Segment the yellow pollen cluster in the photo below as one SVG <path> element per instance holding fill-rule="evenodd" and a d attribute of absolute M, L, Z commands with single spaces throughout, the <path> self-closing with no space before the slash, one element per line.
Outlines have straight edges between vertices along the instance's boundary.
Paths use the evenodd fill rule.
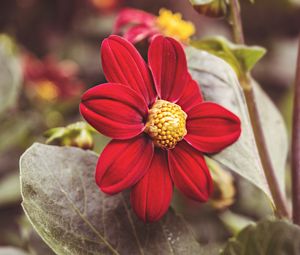
<path fill-rule="evenodd" d="M 174 148 L 177 143 L 183 139 L 187 132 L 186 127 L 186 113 L 182 110 L 180 106 L 170 102 L 163 100 L 157 100 L 149 111 L 148 120 L 147 120 L 145 132 L 152 138 L 155 145 L 161 148 L 168 149 Z"/>
<path fill-rule="evenodd" d="M 157 25 L 160 29 L 163 34 L 167 36 L 173 37 L 184 43 L 188 42 L 190 37 L 195 33 L 195 27 L 192 22 L 190 22 L 182 20 L 182 14 L 178 13 L 173 14 L 170 10 L 164 9 L 159 10 L 159 15 L 156 20 Z"/>

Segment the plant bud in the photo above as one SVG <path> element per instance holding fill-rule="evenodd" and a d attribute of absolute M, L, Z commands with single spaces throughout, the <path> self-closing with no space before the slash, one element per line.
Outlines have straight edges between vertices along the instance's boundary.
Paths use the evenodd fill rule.
<path fill-rule="evenodd" d="M 222 210 L 228 207 L 234 203 L 234 197 L 236 192 L 234 184 L 234 179 L 231 173 L 223 169 L 218 163 L 211 159 L 206 158 L 206 161 L 210 170 L 212 177 L 214 185 L 214 192 L 211 198 L 210 203 L 215 209 Z"/>
<path fill-rule="evenodd" d="M 69 146 L 78 147 L 86 150 L 88 149 L 92 149 L 94 145 L 92 134 L 95 131 L 89 125 L 83 122 L 76 122 L 78 123 L 71 124 L 66 127 L 60 127 L 51 129 L 47 131 L 44 135 L 44 136 L 48 138 L 46 142 L 48 144 L 53 144 L 61 146 Z"/>
<path fill-rule="evenodd" d="M 226 0 L 190 0 L 190 1 L 194 8 L 199 14 L 214 18 L 221 18 L 226 16 L 228 9 L 227 5 Z"/>

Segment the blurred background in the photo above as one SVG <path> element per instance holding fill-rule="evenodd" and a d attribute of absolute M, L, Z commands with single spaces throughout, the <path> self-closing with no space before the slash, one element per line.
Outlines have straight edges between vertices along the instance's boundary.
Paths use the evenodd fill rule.
<path fill-rule="evenodd" d="M 230 27 L 224 20 L 201 17 L 197 14 L 187 0 L 176 1 L 172 0 L 154 0 L 150 1 L 132 0 L 2 0 L 0 11 L 0 218 L 0 246 L 16 246 L 33 254 L 53 254 L 34 232 L 23 215 L 19 186 L 18 163 L 20 155 L 35 141 L 45 142 L 43 135 L 45 131 L 55 127 L 65 126 L 81 119 L 78 110 L 79 98 L 84 90 L 105 81 L 101 70 L 100 55 L 100 45 L 102 40 L 111 33 L 116 16 L 123 7 L 134 7 L 158 15 L 159 9 L 163 7 L 183 14 L 184 19 L 192 21 L 196 25 L 197 31 L 195 37 L 203 37 L 211 35 L 222 35 L 231 39 Z M 247 44 L 264 46 L 268 50 L 267 54 L 254 69 L 254 76 L 283 113 L 290 132 L 292 101 L 292 90 L 297 52 L 297 42 L 300 29 L 300 0 L 260 0 L 253 4 L 246 0 L 241 0 L 243 25 Z M 262 195 L 252 186 L 225 172 L 220 178 L 224 183 L 220 185 L 214 202 L 207 206 L 196 204 L 176 194 L 174 205 L 193 225 L 198 241 L 208 244 L 213 241 L 222 242 L 249 221 L 264 217 L 271 212 Z M 100 141 L 96 150 L 100 151 L 107 140 L 99 135 L 95 138 Z M 248 198 L 256 194 L 262 197 L 251 204 Z M 196 227 L 201 224 L 207 224 L 206 232 Z M 145 43 L 141 42 L 138 46 L 143 52 L 146 48 Z M 248 191 L 242 194 L 238 190 Z M 217 169 L 218 165 L 211 166 Z"/>

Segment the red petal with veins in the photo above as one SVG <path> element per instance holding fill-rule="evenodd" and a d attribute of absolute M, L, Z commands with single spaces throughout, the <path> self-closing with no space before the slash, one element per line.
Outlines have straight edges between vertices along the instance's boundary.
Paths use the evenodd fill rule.
<path fill-rule="evenodd" d="M 192 108 L 203 101 L 203 98 L 199 87 L 196 81 L 190 79 L 185 88 L 181 97 L 177 103 L 177 104 L 181 106 L 182 110 L 183 110 L 187 113 Z"/>
<path fill-rule="evenodd" d="M 101 53 L 102 65 L 105 76 L 108 81 L 114 83 L 121 83 L 131 88 L 141 95 L 146 100 L 147 105 L 151 105 L 155 101 L 156 95 L 151 76 L 148 68 L 145 62 L 136 49 L 133 45 L 123 38 L 115 35 L 110 36 L 102 42 Z"/>
<path fill-rule="evenodd" d="M 148 171 L 144 176 L 133 188 L 131 192 L 131 204 L 133 209 L 139 218 L 146 222 L 154 222 L 159 220 L 167 211 L 169 207 L 172 197 L 173 189 L 173 185 L 168 168 L 167 157 L 166 151 L 159 149 L 155 149 L 155 151 L 150 167 Z"/>
<path fill-rule="evenodd" d="M 110 83 L 96 86 L 88 90 L 82 97 L 82 101 L 80 105 L 80 111 L 82 115 L 90 125 L 91 125 L 101 133 L 107 136 L 117 139 L 128 139 L 138 135 L 144 130 L 144 122 L 147 115 L 148 109 L 142 97 L 138 95 L 135 91 L 121 84 L 108 84 Z"/>
<path fill-rule="evenodd" d="M 205 161 L 201 153 L 188 144 L 184 141 L 179 142 L 174 149 L 168 151 L 169 167 L 171 174 L 173 180 L 176 187 L 189 198 L 202 202 L 206 202 L 211 194 L 213 190 L 213 184 L 212 179 Z"/>
<path fill-rule="evenodd" d="M 152 41 L 149 48 L 148 55 L 148 59 L 150 68 L 153 76 L 154 82 L 158 96 L 162 99 L 172 102 L 177 102 L 181 96 L 185 87 L 189 81 L 190 75 L 188 74 L 186 58 L 184 51 L 180 43 L 173 39 L 168 37 L 156 36 Z"/>
<path fill-rule="evenodd" d="M 241 133 L 241 124 L 239 118 L 231 112 L 227 110 L 221 106 L 214 103 L 209 102 L 205 102 L 199 104 L 194 107 L 188 112 L 188 116 L 186 125 L 187 129 L 187 135 L 183 138 L 195 148 L 200 151 L 206 153 L 215 153 L 220 151 L 234 142 L 238 139 Z"/>
<path fill-rule="evenodd" d="M 154 150 L 152 141 L 145 135 L 141 135 L 129 140 L 112 140 L 105 148 L 99 158 L 96 170 L 96 182 L 102 191 L 108 194 L 114 194 L 129 188 L 135 184 L 145 175 L 148 170 L 153 157 Z"/>

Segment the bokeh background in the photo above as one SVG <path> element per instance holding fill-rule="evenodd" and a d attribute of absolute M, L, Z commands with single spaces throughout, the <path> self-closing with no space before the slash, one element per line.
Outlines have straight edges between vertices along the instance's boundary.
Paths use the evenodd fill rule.
<path fill-rule="evenodd" d="M 17 246 L 33 254 L 53 254 L 43 243 L 30 227 L 23 214 L 19 189 L 18 163 L 20 155 L 35 141 L 46 142 L 43 133 L 48 129 L 69 124 L 81 120 L 78 110 L 79 99 L 82 92 L 92 86 L 104 82 L 100 60 L 100 45 L 102 40 L 111 33 L 116 16 L 122 7 L 132 7 L 141 9 L 156 15 L 162 7 L 182 13 L 184 18 L 193 22 L 197 28 L 196 37 L 202 38 L 211 35 L 222 35 L 231 39 L 230 27 L 223 19 L 213 19 L 199 16 L 193 9 L 187 0 L 176 1 L 171 0 L 8 0 L 2 0 L 0 10 L 0 93 L 7 96 L 0 96 L 0 105 L 9 105 L 0 107 L 0 246 Z M 292 90 L 297 52 L 297 45 L 300 28 L 300 0 L 258 0 L 253 5 L 247 0 L 241 0 L 243 25 L 247 44 L 264 46 L 268 50 L 267 54 L 254 69 L 254 76 L 283 113 L 289 132 L 291 124 Z M 234 203 L 227 209 L 196 204 L 177 195 L 173 204 L 192 224 L 197 237 L 201 242 L 208 244 L 213 241 L 222 242 L 246 222 L 264 217 L 270 212 L 262 199 L 257 199 L 253 205 L 248 198 L 259 191 L 234 177 L 225 188 L 231 195 Z M 99 143 L 96 149 L 100 151 L 107 139 L 97 136 Z M 145 42 L 138 45 L 140 51 L 145 51 Z M 196 228 L 207 224 L 206 231 Z M 240 195 L 240 190 L 248 190 Z M 260 208 L 253 213 L 252 208 Z"/>

